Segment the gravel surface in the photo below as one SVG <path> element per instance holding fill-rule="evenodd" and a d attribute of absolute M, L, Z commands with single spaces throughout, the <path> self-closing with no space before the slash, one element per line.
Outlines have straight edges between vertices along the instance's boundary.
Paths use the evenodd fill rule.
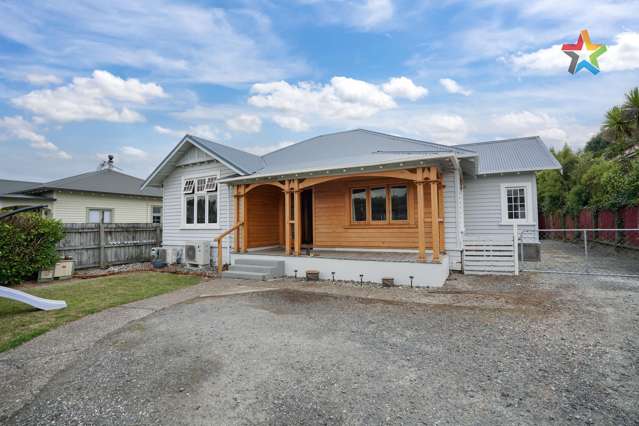
<path fill-rule="evenodd" d="M 287 281 L 253 284 L 275 290 L 226 296 L 198 298 L 154 313 L 117 330 L 81 353 L 77 360 L 51 379 L 32 402 L 3 422 L 9 424 L 133 424 L 385 424 L 541 424 L 554 423 L 639 424 L 639 282 L 627 279 L 538 275 L 516 277 L 471 277 L 455 274 L 444 288 L 431 291 L 298 283 Z"/>

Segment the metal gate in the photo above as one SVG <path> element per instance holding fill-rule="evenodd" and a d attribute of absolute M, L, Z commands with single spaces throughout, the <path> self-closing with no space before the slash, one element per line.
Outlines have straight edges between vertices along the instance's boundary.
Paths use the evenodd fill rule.
<path fill-rule="evenodd" d="M 518 236 L 519 266 L 521 271 L 567 274 L 576 274 L 639 277 L 639 229 L 594 229 L 569 228 L 565 229 L 540 229 L 536 231 L 519 231 Z M 530 242 L 536 240 L 537 232 L 539 236 L 539 246 Z"/>

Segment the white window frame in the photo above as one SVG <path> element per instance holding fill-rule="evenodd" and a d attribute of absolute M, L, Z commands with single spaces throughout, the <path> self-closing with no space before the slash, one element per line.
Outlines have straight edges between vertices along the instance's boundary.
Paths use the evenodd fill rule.
<path fill-rule="evenodd" d="M 501 225 L 511 225 L 516 223 L 522 225 L 534 225 L 535 223 L 532 210 L 533 206 L 532 201 L 532 188 L 530 183 L 526 182 L 520 183 L 509 183 L 501 184 L 500 188 L 501 188 L 500 194 L 501 198 Z M 507 189 L 512 189 L 514 188 L 524 188 L 525 196 L 525 209 L 526 219 L 508 219 Z"/>
<path fill-rule="evenodd" d="M 220 205 L 220 186 L 217 182 L 220 178 L 220 172 L 219 170 L 215 173 L 205 173 L 186 176 L 182 176 L 181 185 L 182 191 L 180 191 L 181 203 L 181 224 L 180 228 L 185 229 L 220 229 L 220 216 L 221 212 Z M 217 215 L 217 223 L 197 223 L 197 202 L 194 200 L 194 224 L 186 224 L 186 201 L 187 197 L 192 197 L 196 198 L 198 194 L 205 195 L 205 220 L 208 220 L 208 206 L 209 208 L 208 198 L 212 192 L 214 192 L 216 197 Z M 206 179 L 212 177 L 216 179 L 216 190 L 217 191 L 207 191 L 205 184 L 204 191 L 198 192 L 197 189 L 197 179 Z M 184 185 L 187 180 L 194 180 L 194 191 L 188 194 L 184 193 Z"/>
<path fill-rule="evenodd" d="M 109 207 L 87 207 L 86 210 L 86 223 L 102 223 L 104 224 L 115 223 L 114 218 L 114 209 Z M 100 222 L 90 222 L 90 212 L 92 211 L 99 211 L 100 213 Z M 108 211 L 110 215 L 110 221 L 108 222 L 104 222 L 104 211 Z"/>

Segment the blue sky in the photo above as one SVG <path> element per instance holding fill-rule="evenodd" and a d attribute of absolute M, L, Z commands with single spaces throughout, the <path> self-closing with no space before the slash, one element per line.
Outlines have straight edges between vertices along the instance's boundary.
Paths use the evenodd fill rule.
<path fill-rule="evenodd" d="M 0 178 L 48 180 L 94 169 L 109 152 L 124 171 L 144 178 L 186 132 L 260 154 L 318 134 L 361 127 L 448 144 L 539 134 L 549 146 L 569 145 L 580 148 L 597 129 L 607 108 L 623 101 L 623 94 L 639 83 L 639 1 L 531 1 L 481 0 L 473 1 L 333 0 L 194 2 L 154 0 L 142 1 L 4 1 L 0 3 Z M 559 50 L 562 43 L 575 42 L 581 29 L 588 29 L 593 42 L 606 44 L 609 51 L 600 58 L 601 72 L 595 76 L 585 71 L 572 75 L 567 72 L 570 59 Z"/>

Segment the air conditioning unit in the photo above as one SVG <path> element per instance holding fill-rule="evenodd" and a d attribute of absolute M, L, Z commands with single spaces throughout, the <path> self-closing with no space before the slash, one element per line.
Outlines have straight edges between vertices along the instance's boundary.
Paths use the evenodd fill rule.
<path fill-rule="evenodd" d="M 177 249 L 171 248 L 152 248 L 152 254 L 155 259 L 165 263 L 169 265 L 177 263 L 179 254 Z"/>
<path fill-rule="evenodd" d="M 200 266 L 210 266 L 210 257 L 211 247 L 209 241 L 190 241 L 185 244 L 184 249 L 184 257 L 183 259 L 184 263 L 197 265 Z"/>

